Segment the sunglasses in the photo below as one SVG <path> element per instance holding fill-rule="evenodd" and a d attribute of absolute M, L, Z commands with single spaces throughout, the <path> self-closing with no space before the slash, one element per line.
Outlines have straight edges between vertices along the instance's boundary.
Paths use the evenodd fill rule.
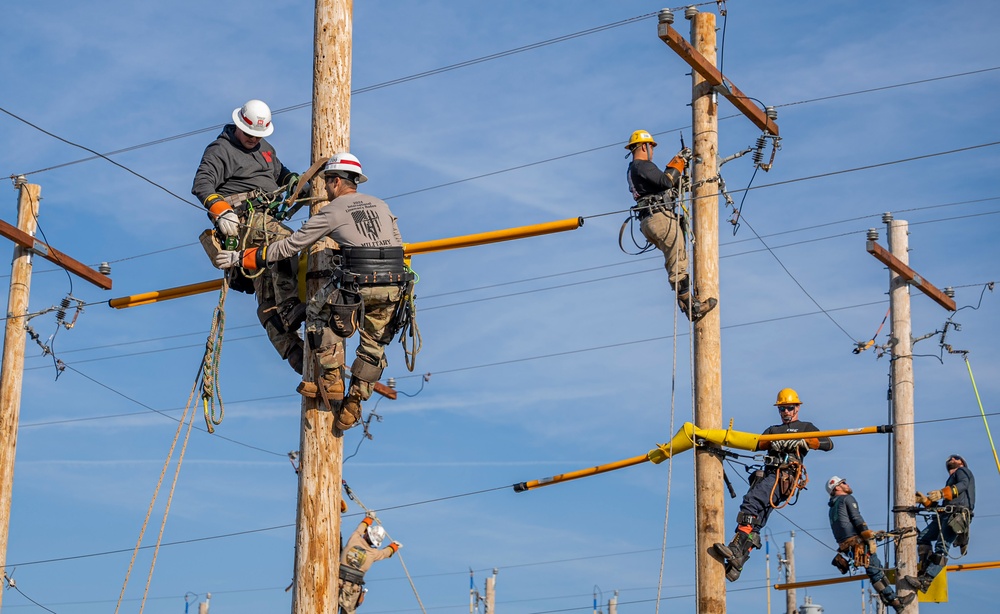
<path fill-rule="evenodd" d="M 778 409 L 779 412 L 791 412 L 796 410 L 799 408 L 796 406 L 779 406 Z"/>

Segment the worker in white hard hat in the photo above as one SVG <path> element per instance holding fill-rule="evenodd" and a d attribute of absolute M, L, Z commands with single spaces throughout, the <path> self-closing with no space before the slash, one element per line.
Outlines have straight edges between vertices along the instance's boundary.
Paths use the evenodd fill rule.
<path fill-rule="evenodd" d="M 632 158 L 627 171 L 627 179 L 631 194 L 636 203 L 632 208 L 632 213 L 640 222 L 640 230 L 649 242 L 657 247 L 663 254 L 669 282 L 676 294 L 676 299 L 681 310 L 693 322 L 698 321 L 716 306 L 717 298 L 701 300 L 691 292 L 686 248 L 681 216 L 678 207 L 676 191 L 690 155 L 690 150 L 685 148 L 671 159 L 662 171 L 652 162 L 654 150 L 657 144 L 647 130 L 636 130 L 632 134 L 626 146 Z"/>
<path fill-rule="evenodd" d="M 268 206 L 274 203 L 275 197 L 282 189 L 293 192 L 300 177 L 280 163 L 274 147 L 264 139 L 274 132 L 269 106 L 260 100 L 250 100 L 232 112 L 233 123 L 225 125 L 221 133 L 205 150 L 194 179 L 192 192 L 208 210 L 208 215 L 215 225 L 220 243 L 232 248 L 277 240 L 290 235 L 292 231 L 275 217 L 276 209 Z M 228 274 L 231 288 L 256 295 L 258 302 L 258 316 L 273 346 L 297 373 L 302 373 L 303 345 L 298 330 L 304 320 L 305 307 L 298 297 L 297 262 L 293 259 L 287 259 L 276 263 L 251 279 L 236 268 Z"/>
<path fill-rule="evenodd" d="M 834 538 L 838 545 L 838 552 L 831 563 L 845 575 L 852 566 L 865 569 L 873 588 L 877 591 L 882 602 L 900 612 L 917 596 L 912 592 L 900 598 L 887 579 L 881 562 L 877 554 L 877 534 L 869 528 L 860 512 L 857 501 L 853 495 L 853 490 L 844 478 L 834 475 L 826 482 L 826 490 L 830 496 L 829 507 L 829 519 Z"/>
<path fill-rule="evenodd" d="M 386 530 L 379 524 L 375 524 L 376 516 L 375 511 L 368 511 L 345 545 L 342 552 L 339 571 L 340 584 L 339 593 L 340 614 L 353 614 L 364 598 L 364 575 L 375 562 L 393 556 L 402 545 L 394 541 L 384 548 L 380 547 L 386 536 Z"/>
<path fill-rule="evenodd" d="M 340 267 L 329 273 L 330 281 L 310 299 L 307 310 L 306 333 L 319 361 L 322 373 L 318 374 L 318 382 L 303 382 L 298 391 L 306 396 L 322 398 L 336 414 L 336 426 L 345 431 L 361 421 L 361 402 L 369 399 L 386 366 L 385 347 L 405 324 L 406 308 L 412 291 L 414 276 L 404 261 L 403 245 L 396 218 L 383 200 L 357 191 L 358 184 L 367 181 L 358 158 L 344 151 L 330 158 L 323 170 L 327 191 L 332 200 L 288 238 L 257 248 L 220 252 L 216 263 L 221 269 L 240 265 L 246 269 L 261 268 L 283 258 L 288 258 L 328 236 L 339 246 Z M 360 340 L 351 370 L 351 384 L 345 392 L 342 373 L 345 363 L 342 340 L 351 336 L 355 330 L 360 330 Z M 332 401 L 340 402 L 339 408 L 333 407 Z"/>
<path fill-rule="evenodd" d="M 737 526 L 734 536 L 729 544 L 714 543 L 714 550 L 725 562 L 727 579 L 732 582 L 738 579 L 752 549 L 761 549 L 760 532 L 766 524 L 772 510 L 789 500 L 799 487 L 799 477 L 805 472 L 803 461 L 809 450 L 833 450 L 833 441 L 828 437 L 814 437 L 802 439 L 781 439 L 770 441 L 761 441 L 758 445 L 758 450 L 767 450 L 763 467 L 752 474 L 749 481 L 750 487 L 743 499 L 736 518 Z M 795 389 L 785 388 L 779 391 L 774 405 L 779 412 L 780 424 L 769 426 L 761 435 L 776 435 L 815 432 L 820 430 L 810 422 L 799 421 L 799 411 L 802 403 Z"/>

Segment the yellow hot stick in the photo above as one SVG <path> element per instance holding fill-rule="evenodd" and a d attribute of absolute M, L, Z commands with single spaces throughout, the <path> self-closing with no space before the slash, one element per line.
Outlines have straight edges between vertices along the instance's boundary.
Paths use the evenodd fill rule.
<path fill-rule="evenodd" d="M 430 241 L 404 244 L 404 252 L 407 257 L 417 254 L 422 254 L 525 238 L 577 229 L 585 223 L 583 217 L 577 217 L 545 223 Z M 111 307 L 120 309 L 188 296 L 220 289 L 223 280 L 212 280 L 189 285 L 113 299 L 108 302 Z"/>
<path fill-rule="evenodd" d="M 773 585 L 774 590 L 787 590 L 844 583 L 868 579 L 867 574 L 859 574 L 857 575 L 817 580 Z M 970 571 L 988 569 L 992 569 L 1000 567 L 1000 561 L 993 562 L 947 565 L 946 572 Z"/>
<path fill-rule="evenodd" d="M 834 437 L 892 432 L 891 425 L 874 426 L 811 432 L 761 436 L 755 434 L 732 430 L 731 425 L 729 429 L 702 429 L 687 421 L 678 431 L 669 443 L 663 444 L 643 455 L 623 460 L 513 485 L 515 492 L 522 492 L 544 486 L 599 474 L 640 464 L 647 461 L 658 464 L 674 455 L 693 448 L 696 440 L 701 440 L 721 446 L 752 451 L 756 451 L 758 442 L 763 441 L 806 439 L 816 437 Z"/>

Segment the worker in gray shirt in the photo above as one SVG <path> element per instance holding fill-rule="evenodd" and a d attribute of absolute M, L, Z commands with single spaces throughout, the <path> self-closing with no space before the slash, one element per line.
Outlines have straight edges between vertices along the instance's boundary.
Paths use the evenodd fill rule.
<path fill-rule="evenodd" d="M 320 330 L 307 319 L 307 331 L 323 372 L 317 386 L 305 381 L 298 391 L 307 396 L 318 395 L 326 400 L 342 401 L 337 417 L 337 427 L 346 431 L 361 419 L 361 402 L 370 398 L 386 364 L 385 347 L 394 335 L 393 317 L 406 297 L 406 289 L 412 278 L 404 263 L 403 244 L 396 220 L 385 201 L 357 191 L 357 185 L 367 181 L 358 158 L 349 153 L 340 153 L 331 157 L 324 167 L 324 178 L 331 202 L 311 217 L 289 237 L 263 246 L 237 251 L 222 251 L 216 259 L 216 266 L 227 268 L 239 265 L 250 271 L 291 256 L 327 237 L 340 245 L 340 267 L 331 273 L 337 283 L 327 285 L 322 292 L 329 290 L 340 295 L 357 296 L 363 315 L 356 358 L 351 367 L 351 384 L 345 395 L 342 374 L 344 363 L 341 340 L 353 332 L 351 325 L 340 326 L 330 318 Z M 321 301 L 313 300 L 307 314 L 328 313 L 320 309 L 326 301 L 327 293 Z"/>

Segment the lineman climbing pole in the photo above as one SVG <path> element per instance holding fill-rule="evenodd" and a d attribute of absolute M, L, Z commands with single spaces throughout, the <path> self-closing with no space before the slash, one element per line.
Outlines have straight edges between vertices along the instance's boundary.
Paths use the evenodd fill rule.
<path fill-rule="evenodd" d="M 714 13 L 700 13 L 693 6 L 685 10 L 685 17 L 691 21 L 690 44 L 672 27 L 673 14 L 665 9 L 659 13 L 658 37 L 692 67 L 693 165 L 693 269 L 694 287 L 701 296 L 721 297 L 719 290 L 718 188 L 715 183 L 718 175 L 718 115 L 717 94 L 721 93 L 761 129 L 777 136 L 778 126 L 716 69 L 716 22 Z M 715 542 L 725 542 L 725 526 L 722 458 L 700 448 L 695 455 L 696 550 L 697 563 L 696 610 L 706 614 L 725 613 L 725 569 L 710 553 Z M 716 307 L 694 325 L 695 425 L 709 429 L 721 428 L 722 420 L 720 307 Z"/>
<path fill-rule="evenodd" d="M 895 435 L 893 440 L 894 476 L 894 500 L 896 506 L 912 506 L 915 491 L 913 422 L 914 418 L 912 335 L 909 286 L 913 285 L 949 311 L 956 311 L 956 305 L 953 299 L 925 280 L 908 266 L 908 223 L 901 220 L 894 220 L 890 213 L 885 213 L 882 220 L 887 226 L 890 253 L 876 243 L 877 233 L 869 229 L 866 250 L 890 269 L 891 353 L 891 396 Z M 897 512 L 894 516 L 895 530 L 911 530 L 904 534 L 897 550 L 897 591 L 902 598 L 914 590 L 907 584 L 899 582 L 900 577 L 917 574 L 916 531 L 916 518 L 907 512 Z M 920 604 L 915 600 L 903 609 L 904 614 L 917 614 Z"/>
<path fill-rule="evenodd" d="M 343 450 L 342 434 L 336 427 L 332 412 L 320 410 L 320 400 L 303 397 L 300 439 L 300 463 L 295 548 L 293 614 L 335 614 L 338 610 L 338 579 L 340 552 L 340 515 Z M 317 161 L 349 149 L 352 26 L 353 0 L 315 0 L 313 105 L 311 159 Z M 321 240 L 310 249 L 309 270 L 332 268 L 320 251 L 330 243 Z M 305 377 L 315 377 L 315 352 L 307 346 L 304 368 Z M 308 279 L 307 292 L 311 297 L 318 291 L 319 279 Z M 313 180 L 313 190 L 325 190 L 321 177 Z M 313 203 L 309 215 L 315 215 L 326 203 Z"/>
<path fill-rule="evenodd" d="M 0 368 L 0 576 L 6 578 L 6 551 L 8 541 L 12 491 L 22 385 L 26 336 L 25 320 L 28 310 L 33 255 L 38 254 L 65 269 L 104 289 L 111 289 L 110 279 L 34 238 L 39 210 L 41 186 L 24 182 L 24 177 L 18 177 L 15 184 L 19 191 L 17 228 L 0 220 L 0 234 L 15 243 L 10 286 L 6 317 L 2 361 Z M 0 589 L 0 603 L 4 593 Z"/>

